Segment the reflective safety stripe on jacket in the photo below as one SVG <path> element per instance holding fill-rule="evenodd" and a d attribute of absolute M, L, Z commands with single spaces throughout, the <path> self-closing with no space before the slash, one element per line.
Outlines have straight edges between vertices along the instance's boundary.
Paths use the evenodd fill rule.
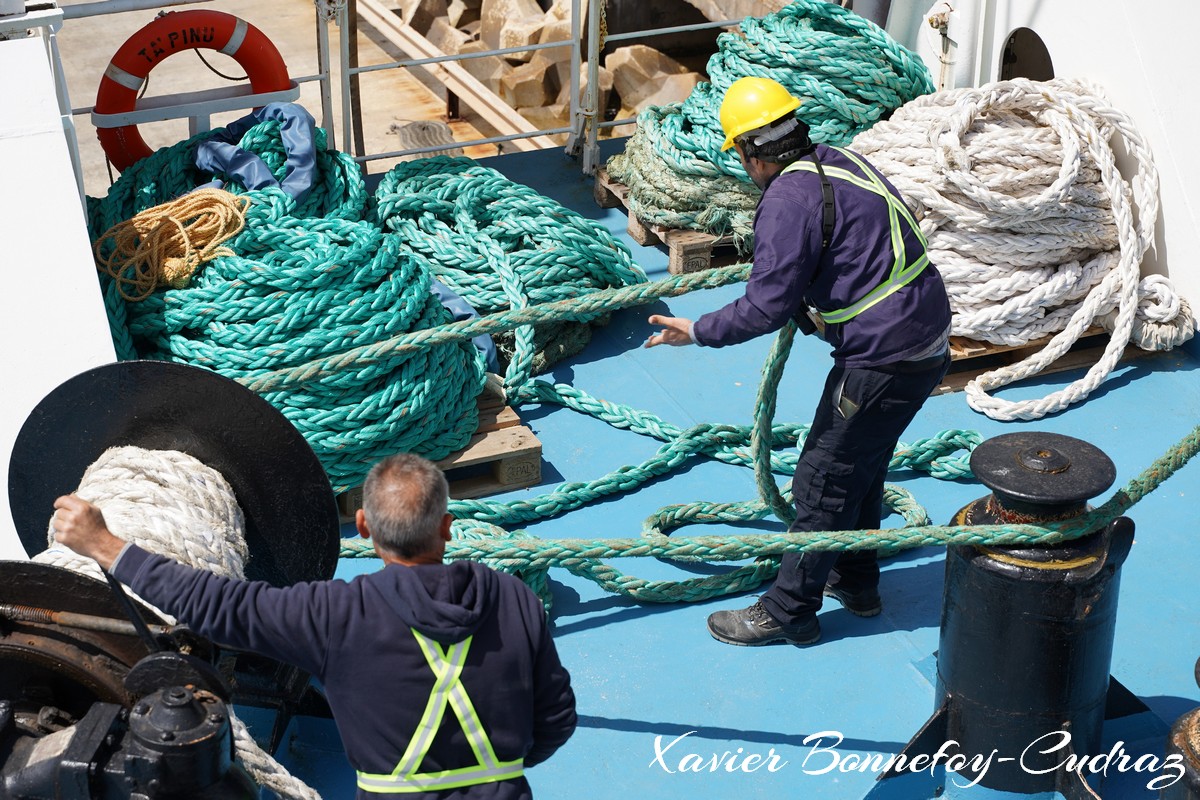
<path fill-rule="evenodd" d="M 523 775 L 523 760 L 499 761 L 480 720 L 460 680 L 472 637 L 444 649 L 439 643 L 423 636 L 413 628 L 413 633 L 436 679 L 421 720 L 397 766 L 390 774 L 373 774 L 358 772 L 358 787 L 369 792 L 388 793 L 430 792 L 511 779 Z M 447 704 L 452 708 L 477 759 L 477 765 L 423 774 L 418 771 L 430 748 L 443 719 Z"/>
<path fill-rule="evenodd" d="M 885 299 L 913 280 L 929 263 L 925 250 L 927 243 L 911 213 L 901 199 L 891 192 L 879 177 L 855 154 L 840 148 L 830 148 L 846 157 L 862 170 L 862 176 L 845 169 L 822 164 L 827 177 L 844 181 L 883 198 L 888 208 L 891 242 L 895 260 L 888 276 L 881 284 L 847 307 L 830 311 L 817 310 L 825 323 L 843 323 Z M 910 264 L 907 257 L 901 218 L 913 232 L 922 246 L 922 255 Z M 800 159 L 787 166 L 782 172 L 802 171 L 818 172 L 815 162 Z"/>

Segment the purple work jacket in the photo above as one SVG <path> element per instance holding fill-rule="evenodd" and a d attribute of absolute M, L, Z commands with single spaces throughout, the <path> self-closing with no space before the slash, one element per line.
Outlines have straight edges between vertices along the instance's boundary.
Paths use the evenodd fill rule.
<path fill-rule="evenodd" d="M 822 251 L 823 201 L 819 175 L 804 170 L 780 173 L 768 185 L 755 212 L 753 268 L 742 297 L 696 320 L 691 333 L 698 344 L 715 347 L 737 344 L 782 327 L 805 303 L 826 312 L 848 307 L 885 281 L 895 263 L 887 204 L 880 195 L 831 176 L 835 207 L 835 222 L 829 246 Z M 902 361 L 924 352 L 948 329 L 951 313 L 944 284 L 934 264 L 929 264 L 916 278 L 895 293 L 843 323 L 826 325 L 825 338 L 832 346 L 835 364 L 850 367 L 872 367 Z M 819 144 L 815 152 L 824 167 L 839 167 L 861 176 L 860 168 L 839 151 Z M 905 263 L 911 263 L 925 252 L 920 239 L 901 215 L 899 223 L 906 247 Z M 899 192 L 876 171 L 890 192 L 899 197 Z"/>

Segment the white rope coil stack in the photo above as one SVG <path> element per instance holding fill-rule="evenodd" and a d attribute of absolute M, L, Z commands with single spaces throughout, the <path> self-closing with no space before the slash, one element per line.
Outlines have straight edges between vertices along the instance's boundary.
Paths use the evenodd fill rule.
<path fill-rule="evenodd" d="M 75 494 L 99 507 L 112 534 L 176 561 L 227 577 L 244 578 L 244 565 L 249 556 L 245 538 L 245 519 L 230 485 L 220 473 L 186 453 L 125 446 L 107 449 L 86 471 Z M 257 783 L 288 799 L 320 800 L 320 795 L 294 776 L 256 743 L 245 725 L 229 710 L 238 759 Z M 106 580 L 95 561 L 78 555 L 56 542 L 53 516 L 48 529 L 48 548 L 32 560 L 84 573 L 102 582 Z"/>
<path fill-rule="evenodd" d="M 1038 419 L 1086 398 L 1113 370 L 1130 340 L 1144 349 L 1168 349 L 1191 339 L 1195 325 L 1190 308 L 1161 275 L 1140 280 L 1141 261 L 1152 242 L 1158 215 L 1158 175 L 1144 140 L 1127 115 L 1111 107 L 1097 86 L 1060 78 L 1045 83 L 1017 79 L 919 97 L 854 139 L 849 147 L 867 156 L 898 189 L 914 211 L 929 242 L 930 257 L 945 279 L 954 315 L 952 334 L 1014 347 L 1053 334 L 1045 348 L 1023 360 L 977 377 L 965 387 L 969 406 L 997 420 Z M 1063 355 L 1092 325 L 1103 325 L 1112 335 L 1102 356 L 1083 378 L 1041 399 L 1014 402 L 991 397 L 988 392 L 1038 373 Z M 1121 176 L 1111 142 L 1116 137 L 1137 167 L 1131 182 Z"/>

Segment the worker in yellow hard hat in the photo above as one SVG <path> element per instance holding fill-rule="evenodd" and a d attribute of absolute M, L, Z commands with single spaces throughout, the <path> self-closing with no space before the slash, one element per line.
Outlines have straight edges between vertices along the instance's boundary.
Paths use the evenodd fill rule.
<path fill-rule="evenodd" d="M 885 474 L 897 441 L 947 371 L 950 309 L 942 277 L 929 261 L 923 236 L 898 191 L 863 157 L 846 149 L 811 143 L 808 125 L 794 115 L 802 103 L 776 80 L 745 76 L 730 85 L 718 113 L 725 136 L 723 150 L 735 147 L 749 177 L 763 192 L 754 219 L 754 266 L 741 298 L 696 320 L 655 315 L 648 322 L 661 328 L 644 345 L 730 346 L 778 329 L 794 319 L 806 333 L 817 330 L 812 317 L 823 323 L 823 337 L 832 347 L 833 363 L 800 456 L 792 484 L 796 513 L 793 531 L 871 530 L 880 528 Z M 809 645 L 821 637 L 817 614 L 824 596 L 833 596 L 851 613 L 867 617 L 880 613 L 879 570 L 874 550 L 784 555 L 776 583 L 749 608 L 716 612 L 708 618 L 708 631 L 720 642 L 751 646 L 782 642 Z"/>
<path fill-rule="evenodd" d="M 744 77 L 735 82 L 726 94 L 719 111 L 719 117 L 725 136 L 721 151 L 726 151 L 735 146 L 738 137 L 768 126 L 778 120 L 788 119 L 797 121 L 791 113 L 800 107 L 801 101 L 790 94 L 785 87 L 770 78 Z"/>

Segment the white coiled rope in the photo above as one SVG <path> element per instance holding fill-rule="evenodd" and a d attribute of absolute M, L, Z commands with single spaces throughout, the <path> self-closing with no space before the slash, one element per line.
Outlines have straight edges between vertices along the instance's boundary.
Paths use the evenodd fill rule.
<path fill-rule="evenodd" d="M 243 578 L 248 552 L 245 540 L 245 520 L 232 489 L 222 474 L 187 454 L 176 451 L 147 450 L 128 446 L 107 449 L 85 472 L 76 494 L 100 507 L 112 534 L 171 559 L 227 577 Z M 295 777 L 255 742 L 244 723 L 229 711 L 238 758 L 255 781 L 281 797 L 302 800 L 320 800 L 319 794 Z M 106 581 L 95 560 L 79 556 L 56 541 L 53 516 L 49 524 L 48 548 L 32 560 L 62 567 Z"/>
<path fill-rule="evenodd" d="M 1053 334 L 1046 347 L 1021 361 L 981 375 L 965 386 L 969 406 L 997 420 L 1038 419 L 1086 398 L 1113 370 L 1130 340 L 1143 349 L 1168 349 L 1191 339 L 1195 325 L 1190 308 L 1162 275 L 1140 280 L 1141 261 L 1152 240 L 1158 216 L 1158 175 L 1145 142 L 1127 115 L 1111 107 L 1098 88 L 1086 82 L 1058 79 L 1043 83 L 1017 79 L 919 97 L 854 139 L 851 148 L 867 156 L 906 198 L 928 240 L 930 257 L 946 282 L 953 312 L 952 334 L 1014 347 Z M 988 392 L 1038 373 L 1060 357 L 1093 325 L 1102 325 L 1112 334 L 1103 354 L 1082 379 L 1041 399 L 1013 402 L 989 396 Z M 1129 183 L 1120 175 L 1111 142 L 1116 135 L 1138 168 Z"/>

